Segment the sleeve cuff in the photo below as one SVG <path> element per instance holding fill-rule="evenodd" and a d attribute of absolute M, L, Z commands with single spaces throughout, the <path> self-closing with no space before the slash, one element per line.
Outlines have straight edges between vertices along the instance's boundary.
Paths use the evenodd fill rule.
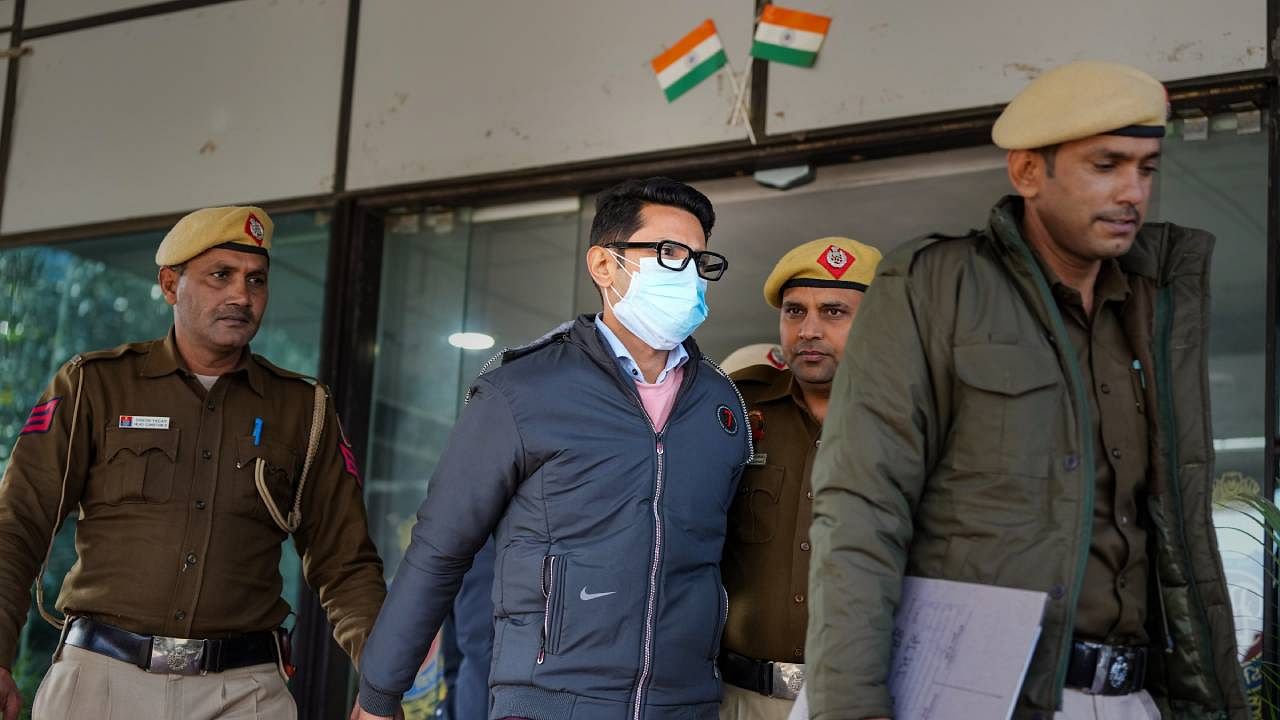
<path fill-rule="evenodd" d="M 402 695 L 397 693 L 388 693 L 371 685 L 363 676 L 360 681 L 359 694 L 359 703 L 363 710 L 376 716 L 394 716 L 399 708 Z"/>

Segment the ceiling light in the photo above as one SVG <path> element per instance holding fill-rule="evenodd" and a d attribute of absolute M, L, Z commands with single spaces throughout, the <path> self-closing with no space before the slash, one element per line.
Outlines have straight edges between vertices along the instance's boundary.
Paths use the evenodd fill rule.
<path fill-rule="evenodd" d="M 495 344 L 494 338 L 487 334 L 475 332 L 460 332 L 452 334 L 448 337 L 449 344 L 457 348 L 465 350 L 482 350 L 490 348 Z"/>

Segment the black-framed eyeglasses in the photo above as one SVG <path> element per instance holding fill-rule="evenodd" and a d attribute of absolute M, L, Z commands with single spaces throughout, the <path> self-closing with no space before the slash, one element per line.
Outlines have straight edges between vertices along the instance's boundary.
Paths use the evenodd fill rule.
<path fill-rule="evenodd" d="M 655 242 L 622 242 L 610 243 L 607 247 L 638 249 L 651 249 L 655 250 L 659 265 L 669 270 L 678 271 L 684 270 L 692 259 L 695 264 L 697 275 L 709 281 L 717 281 L 723 276 L 728 266 L 728 260 L 722 255 L 709 251 L 696 251 L 684 244 L 671 240 L 663 240 Z"/>

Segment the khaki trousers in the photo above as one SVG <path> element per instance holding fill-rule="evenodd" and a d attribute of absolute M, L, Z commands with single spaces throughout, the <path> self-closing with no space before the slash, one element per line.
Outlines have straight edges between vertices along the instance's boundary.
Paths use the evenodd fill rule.
<path fill-rule="evenodd" d="M 61 655 L 45 676 L 34 699 L 32 719 L 40 720 L 297 720 L 297 709 L 279 669 L 273 664 L 258 665 L 199 676 L 150 674 L 133 665 L 70 646 L 64 646 Z"/>
<path fill-rule="evenodd" d="M 729 683 L 723 683 L 724 695 L 720 708 L 720 720 L 786 720 L 795 701 L 764 696 L 756 692 L 740 688 Z"/>
<path fill-rule="evenodd" d="M 1062 711 L 1055 714 L 1055 720 L 1160 720 L 1160 713 L 1150 695 L 1145 691 L 1119 696 L 1096 696 L 1069 689 L 1064 690 Z"/>

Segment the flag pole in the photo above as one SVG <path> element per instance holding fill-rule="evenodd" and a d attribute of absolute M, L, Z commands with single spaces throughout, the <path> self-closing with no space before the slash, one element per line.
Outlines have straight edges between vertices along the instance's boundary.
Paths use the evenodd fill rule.
<path fill-rule="evenodd" d="M 750 81 L 751 72 L 754 63 L 750 63 L 747 70 L 743 75 L 740 83 L 733 65 L 726 55 L 726 67 L 729 71 L 729 76 L 735 95 L 730 116 L 727 122 L 730 126 L 735 125 L 739 115 L 743 120 L 752 146 L 758 144 L 750 119 L 750 109 L 745 103 L 745 93 Z"/>

